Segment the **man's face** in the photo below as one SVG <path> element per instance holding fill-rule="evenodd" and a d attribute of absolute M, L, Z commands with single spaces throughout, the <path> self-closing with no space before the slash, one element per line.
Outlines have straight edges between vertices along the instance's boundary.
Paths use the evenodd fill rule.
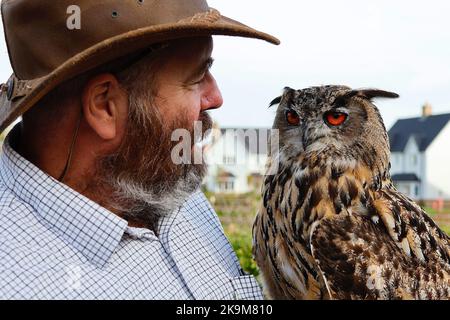
<path fill-rule="evenodd" d="M 200 113 L 210 109 L 219 108 L 223 102 L 222 97 L 215 80 L 209 70 L 213 61 L 211 57 L 213 46 L 212 37 L 200 38 L 188 39 L 177 42 L 170 50 L 170 54 L 168 58 L 159 68 L 159 72 L 155 79 L 157 88 L 157 94 L 155 98 L 155 102 L 161 114 L 169 121 L 180 117 L 180 115 L 185 114 L 186 120 L 192 123 L 200 119 Z"/>
<path fill-rule="evenodd" d="M 206 172 L 206 164 L 187 164 L 177 165 L 172 161 L 171 152 L 177 143 L 172 140 L 172 133 L 178 129 L 188 129 L 193 140 L 194 121 L 201 121 L 204 132 L 212 127 L 212 122 L 206 111 L 220 107 L 223 103 L 221 95 L 216 83 L 209 71 L 211 65 L 212 39 L 208 37 L 178 41 L 170 45 L 162 61 L 158 60 L 154 79 L 153 98 L 148 98 L 152 89 L 136 82 L 136 87 L 130 90 L 129 118 L 125 136 L 120 148 L 117 152 L 102 159 L 99 166 L 100 177 L 115 191 L 114 206 L 121 212 L 123 217 L 131 221 L 154 226 L 158 218 L 175 209 L 194 191 L 199 187 Z"/>

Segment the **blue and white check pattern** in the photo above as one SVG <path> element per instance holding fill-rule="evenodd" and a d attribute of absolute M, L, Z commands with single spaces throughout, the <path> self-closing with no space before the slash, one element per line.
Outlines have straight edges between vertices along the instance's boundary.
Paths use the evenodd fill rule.
<path fill-rule="evenodd" d="M 226 299 L 262 299 L 262 294 L 259 286 L 253 277 L 244 274 L 215 213 L 202 193 L 198 192 L 192 195 L 181 208 L 161 221 L 159 227 L 159 238 L 150 230 L 129 227 L 126 221 L 66 186 L 51 178 L 12 149 L 7 140 L 3 146 L 3 152 L 0 158 L 0 299 Z"/>

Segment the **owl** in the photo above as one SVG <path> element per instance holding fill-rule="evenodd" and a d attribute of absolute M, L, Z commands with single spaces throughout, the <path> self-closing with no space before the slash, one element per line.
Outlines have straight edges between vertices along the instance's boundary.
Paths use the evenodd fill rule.
<path fill-rule="evenodd" d="M 253 225 L 253 254 L 261 273 L 266 297 L 275 299 L 450 299 L 450 239 L 420 207 L 396 189 L 390 177 L 390 150 L 388 137 L 381 115 L 372 100 L 376 98 L 397 98 L 398 94 L 374 89 L 353 90 L 344 86 L 321 86 L 298 90 L 285 88 L 283 95 L 272 102 L 278 106 L 273 128 L 279 133 L 279 147 L 277 152 L 269 154 L 267 167 L 272 172 L 264 177 L 262 189 L 262 203 Z"/>

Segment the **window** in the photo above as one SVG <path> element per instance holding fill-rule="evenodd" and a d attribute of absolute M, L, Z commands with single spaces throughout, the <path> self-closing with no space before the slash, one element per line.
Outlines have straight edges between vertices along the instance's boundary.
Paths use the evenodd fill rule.
<path fill-rule="evenodd" d="M 223 181 L 219 183 L 219 188 L 221 192 L 230 192 L 234 191 L 234 181 Z"/>
<path fill-rule="evenodd" d="M 411 163 L 413 166 L 417 166 L 418 159 L 417 155 L 412 155 L 411 158 Z"/>
<path fill-rule="evenodd" d="M 224 155 L 223 159 L 223 163 L 227 165 L 235 165 L 236 163 L 236 158 L 234 156 L 230 156 Z"/>
<path fill-rule="evenodd" d="M 419 190 L 420 192 L 419 185 L 415 185 L 415 193 L 414 191 L 415 197 L 418 197 L 419 195 Z"/>

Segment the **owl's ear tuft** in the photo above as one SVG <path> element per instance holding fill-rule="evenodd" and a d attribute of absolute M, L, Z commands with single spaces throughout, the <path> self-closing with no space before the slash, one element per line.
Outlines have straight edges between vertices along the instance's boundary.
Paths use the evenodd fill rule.
<path fill-rule="evenodd" d="M 282 96 L 280 96 L 276 98 L 270 103 L 269 108 L 280 103 L 282 99 Z"/>
<path fill-rule="evenodd" d="M 273 106 L 274 105 L 280 104 L 283 100 L 288 101 L 294 97 L 296 90 L 293 89 L 289 87 L 285 87 L 283 90 L 283 95 L 276 98 L 270 103 L 269 108 Z"/>
<path fill-rule="evenodd" d="M 353 90 L 357 93 L 355 95 L 359 97 L 365 98 L 369 100 L 371 100 L 375 98 L 399 98 L 399 95 L 396 93 L 382 90 L 374 89 L 361 89 L 357 90 Z"/>
<path fill-rule="evenodd" d="M 375 98 L 397 98 L 400 96 L 396 93 L 377 89 L 357 89 L 348 92 L 341 96 L 336 99 L 334 103 L 336 105 L 344 105 L 349 102 L 350 99 L 354 97 L 358 97 L 364 99 L 371 100 Z"/>

